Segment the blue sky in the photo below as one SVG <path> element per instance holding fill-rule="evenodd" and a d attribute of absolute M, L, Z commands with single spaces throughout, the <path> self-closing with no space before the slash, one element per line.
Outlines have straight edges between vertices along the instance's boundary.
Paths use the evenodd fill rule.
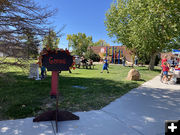
<path fill-rule="evenodd" d="M 56 27 L 57 30 L 61 28 L 64 25 L 66 25 L 65 29 L 63 30 L 64 36 L 61 38 L 59 47 L 62 48 L 66 48 L 68 44 L 68 42 L 66 39 L 66 35 L 69 34 L 76 34 L 79 32 L 84 33 L 88 36 L 92 36 L 93 40 L 93 42 L 95 42 L 101 39 L 105 40 L 105 41 L 111 45 L 119 45 L 121 44 L 113 43 L 113 39 L 109 38 L 104 24 L 106 11 L 110 8 L 110 6 L 113 1 L 114 0 L 38 0 L 39 4 L 43 6 L 47 5 L 52 8 L 57 8 L 58 10 L 57 14 L 53 17 L 52 18 L 53 23 Z"/>

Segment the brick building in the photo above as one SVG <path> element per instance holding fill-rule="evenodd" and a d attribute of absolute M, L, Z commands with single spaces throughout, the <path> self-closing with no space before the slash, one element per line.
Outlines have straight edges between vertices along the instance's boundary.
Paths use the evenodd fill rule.
<path fill-rule="evenodd" d="M 117 61 L 119 57 L 119 54 L 121 59 L 124 55 L 125 56 L 127 61 L 132 62 L 131 53 L 125 46 L 95 46 L 93 47 L 90 48 L 94 51 L 94 53 L 98 54 L 101 58 L 102 58 L 106 57 L 106 53 L 107 53 L 107 57 L 111 59 L 112 58 L 112 54 L 113 52 L 113 56 L 116 60 Z M 113 51 L 113 47 L 114 49 L 114 54 Z"/>

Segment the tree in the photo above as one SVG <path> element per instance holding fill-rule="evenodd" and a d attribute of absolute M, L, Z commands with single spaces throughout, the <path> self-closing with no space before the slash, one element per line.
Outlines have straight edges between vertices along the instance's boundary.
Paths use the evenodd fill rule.
<path fill-rule="evenodd" d="M 85 58 L 87 59 L 91 59 L 91 60 L 99 62 L 100 60 L 100 56 L 95 53 L 94 52 L 90 47 L 85 54 Z"/>
<path fill-rule="evenodd" d="M 106 42 L 106 41 L 101 39 L 101 40 L 98 41 L 93 44 L 93 46 L 111 46 L 107 43 Z"/>
<path fill-rule="evenodd" d="M 50 23 L 49 24 L 48 18 L 52 16 L 56 11 L 57 10 L 53 10 L 49 11 L 47 7 L 43 8 L 36 3 L 32 0 L 1 0 L 0 3 L 0 51 L 4 52 L 7 54 L 10 49 L 19 48 L 25 53 L 28 53 L 25 51 L 28 45 L 21 39 L 24 35 L 24 31 L 31 30 L 32 34 L 39 39 L 43 39 L 42 38 L 48 31 L 48 27 L 47 27 Z M 15 54 L 10 53 L 8 54 L 14 57 L 17 55 Z M 13 52 L 11 51 L 9 51 L 9 52 Z"/>
<path fill-rule="evenodd" d="M 106 14 L 106 19 L 105 24 L 107 28 L 108 34 L 111 37 L 116 37 L 116 42 L 120 42 L 127 46 L 131 51 L 132 49 L 135 54 L 140 53 L 149 54 L 150 58 L 149 69 L 152 70 L 154 69 L 154 66 L 156 55 L 162 51 L 171 49 L 175 47 L 180 47 L 177 42 L 180 36 L 180 23 L 179 18 L 180 8 L 180 4 L 178 0 L 157 0 L 159 1 L 153 0 L 118 0 L 112 4 L 111 7 Z"/>
<path fill-rule="evenodd" d="M 87 37 L 85 33 L 77 33 L 79 34 L 67 35 L 67 40 L 69 41 L 68 45 L 70 48 L 71 46 L 75 54 L 81 56 L 87 52 L 88 47 L 93 45 L 92 38 L 91 36 Z"/>
<path fill-rule="evenodd" d="M 25 56 L 29 59 L 31 57 L 36 58 L 38 54 L 38 48 L 40 45 L 40 41 L 36 35 L 30 30 L 26 29 L 24 32 L 23 36 L 22 36 L 21 40 L 23 40 L 25 45 L 26 45 L 26 50 L 24 50 L 28 53 L 26 53 L 27 55 Z"/>
<path fill-rule="evenodd" d="M 49 49 L 47 48 L 54 49 L 58 48 L 58 46 L 60 39 L 57 35 L 56 32 L 52 31 L 54 30 L 49 30 L 49 31 L 48 35 L 45 36 L 43 40 L 43 47 Z"/>

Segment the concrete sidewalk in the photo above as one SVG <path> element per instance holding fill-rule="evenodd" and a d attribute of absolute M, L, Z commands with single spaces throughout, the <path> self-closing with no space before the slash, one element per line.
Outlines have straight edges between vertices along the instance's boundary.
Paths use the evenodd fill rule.
<path fill-rule="evenodd" d="M 120 98 L 111 103 L 102 109 L 101 110 L 85 112 L 76 112 L 75 114 L 79 116 L 81 120 L 75 121 L 71 121 L 59 122 L 59 133 L 56 135 L 164 135 L 165 127 L 164 120 L 180 120 L 180 85 L 168 85 L 160 83 L 158 75 L 152 80 L 148 81 L 139 87 L 134 89 Z M 55 126 L 55 122 L 47 122 L 33 123 L 32 120 L 34 118 L 25 118 L 27 119 L 0 121 L 0 135 L 52 135 L 57 134 L 54 132 Z"/>

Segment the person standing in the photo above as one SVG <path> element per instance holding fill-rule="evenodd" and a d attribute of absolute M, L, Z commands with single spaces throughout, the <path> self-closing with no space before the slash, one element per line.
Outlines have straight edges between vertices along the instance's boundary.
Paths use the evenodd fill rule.
<path fill-rule="evenodd" d="M 39 66 L 41 70 L 41 79 L 44 79 L 47 73 L 46 72 L 46 67 L 42 65 L 42 55 L 45 55 L 47 53 L 47 49 L 46 48 L 42 48 L 44 49 L 40 52 L 39 60 L 38 64 L 39 62 Z"/>
<path fill-rule="evenodd" d="M 174 64 L 175 66 L 179 64 L 178 63 L 177 58 L 174 59 Z"/>
<path fill-rule="evenodd" d="M 172 63 L 172 67 L 175 67 L 175 62 L 173 57 Z"/>
<path fill-rule="evenodd" d="M 126 62 L 126 57 L 124 56 L 122 59 L 122 63 L 124 67 Z"/>
<path fill-rule="evenodd" d="M 164 62 L 167 62 L 167 55 L 164 55 L 166 56 L 162 59 L 161 64 L 161 68 L 164 64 Z"/>
<path fill-rule="evenodd" d="M 103 70 L 101 72 L 102 74 L 104 70 L 107 70 L 107 73 L 109 73 L 108 68 L 108 61 L 106 57 L 104 61 Z"/>
<path fill-rule="evenodd" d="M 46 75 L 46 70 L 45 66 L 41 66 L 41 79 L 44 79 Z"/>
<path fill-rule="evenodd" d="M 75 64 L 76 68 L 80 68 L 80 59 L 78 55 L 75 59 Z"/>
<path fill-rule="evenodd" d="M 164 74 L 163 69 L 164 63 L 167 63 L 167 55 L 165 55 L 163 59 L 162 57 L 161 64 L 161 70 L 162 68 L 161 73 L 160 81 L 163 82 L 164 78 Z"/>
<path fill-rule="evenodd" d="M 88 65 L 87 62 L 88 62 L 86 58 L 82 57 L 82 62 L 81 60 L 82 63 L 83 69 L 85 65 L 86 69 L 88 69 Z"/>
<path fill-rule="evenodd" d="M 164 82 L 165 80 L 166 85 L 168 81 L 168 77 L 169 65 L 167 62 L 164 62 L 162 66 L 163 70 L 163 75 L 162 82 Z"/>
<path fill-rule="evenodd" d="M 139 57 L 135 56 L 135 63 L 136 67 L 138 63 L 138 58 Z"/>

